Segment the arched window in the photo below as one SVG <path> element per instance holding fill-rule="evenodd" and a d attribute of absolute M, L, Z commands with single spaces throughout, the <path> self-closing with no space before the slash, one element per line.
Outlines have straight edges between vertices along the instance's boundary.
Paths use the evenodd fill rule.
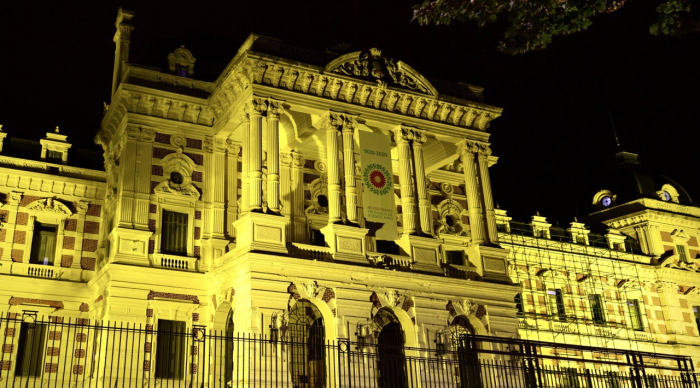
<path fill-rule="evenodd" d="M 406 360 L 404 350 L 405 337 L 403 329 L 397 317 L 390 309 L 382 308 L 374 315 L 372 320 L 375 326 L 374 331 L 377 337 L 377 366 L 379 385 L 380 387 L 403 388 L 407 387 Z"/>
<path fill-rule="evenodd" d="M 225 366 L 225 380 L 227 383 L 232 381 L 233 373 L 233 367 L 234 361 L 233 357 L 234 349 L 234 330 L 233 313 L 233 309 L 230 309 L 228 315 L 226 319 L 225 332 L 225 354 L 224 358 Z"/>
<path fill-rule="evenodd" d="M 317 307 L 308 300 L 298 300 L 290 311 L 289 318 L 290 352 L 290 369 L 294 387 L 303 388 L 322 388 L 326 386 L 325 363 L 325 330 L 323 318 Z"/>
<path fill-rule="evenodd" d="M 476 332 L 473 326 L 466 317 L 461 315 L 454 318 L 449 327 L 451 347 L 457 359 L 455 364 L 455 379 L 457 387 L 464 388 L 479 386 L 480 378 L 480 369 L 478 357 L 478 344 L 472 335 Z"/>

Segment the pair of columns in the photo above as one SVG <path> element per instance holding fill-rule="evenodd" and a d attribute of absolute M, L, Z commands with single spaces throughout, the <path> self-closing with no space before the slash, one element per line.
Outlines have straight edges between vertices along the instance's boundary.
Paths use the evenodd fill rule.
<path fill-rule="evenodd" d="M 252 212 L 262 212 L 263 208 L 262 194 L 263 190 L 263 117 L 267 118 L 266 124 L 267 154 L 267 209 L 274 213 L 280 213 L 280 175 L 279 152 L 279 118 L 283 111 L 283 101 L 271 98 L 263 98 L 255 96 L 245 104 L 243 112 L 243 133 L 242 146 L 244 151 L 242 158 L 242 175 L 241 179 L 243 188 L 242 195 L 241 213 Z"/>
<path fill-rule="evenodd" d="M 423 131 L 416 128 L 402 125 L 393 130 L 398 153 L 399 165 L 399 174 L 404 235 L 410 235 L 415 234 L 419 231 L 426 235 L 432 235 L 430 203 L 428 197 L 427 185 L 422 148 L 427 139 Z M 415 219 L 418 212 L 419 224 Z"/>
<path fill-rule="evenodd" d="M 357 195 L 357 187 L 355 171 L 354 136 L 354 132 L 357 125 L 356 115 L 330 111 L 324 116 L 322 124 L 325 131 L 327 144 L 327 156 L 328 196 L 329 202 L 329 224 L 334 224 L 342 221 L 341 210 L 341 200 L 343 193 L 340 174 L 340 149 L 342 145 L 342 157 L 344 176 L 344 188 L 347 220 L 353 224 L 358 224 Z"/>
<path fill-rule="evenodd" d="M 488 159 L 492 152 L 488 144 L 469 140 L 465 140 L 460 145 L 460 154 L 464 173 L 472 242 L 476 244 L 490 243 L 497 244 L 498 238 L 495 213 L 488 167 Z"/>

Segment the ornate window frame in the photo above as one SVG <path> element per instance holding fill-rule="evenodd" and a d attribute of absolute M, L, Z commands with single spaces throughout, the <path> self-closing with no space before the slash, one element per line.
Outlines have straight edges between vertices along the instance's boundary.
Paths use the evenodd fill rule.
<path fill-rule="evenodd" d="M 668 184 L 664 184 L 660 190 L 656 192 L 660 200 L 666 202 L 670 202 L 679 203 L 679 194 L 677 190 L 672 185 Z M 670 196 L 670 200 L 666 200 L 664 196 L 664 192 L 668 192 Z"/>
<path fill-rule="evenodd" d="M 599 191 L 594 195 L 592 204 L 596 206 L 596 208 L 600 209 L 609 208 L 616 205 L 617 200 L 617 196 L 609 190 L 605 189 Z M 606 196 L 611 198 L 611 205 L 606 207 L 602 205 L 601 201 Z"/>
<path fill-rule="evenodd" d="M 155 249 L 153 256 L 156 262 L 160 262 L 160 259 L 164 256 L 183 257 L 178 255 L 161 253 L 163 210 L 187 214 L 188 218 L 187 233 L 187 258 L 194 258 L 194 242 L 195 206 L 201 195 L 192 182 L 192 175 L 196 168 L 196 163 L 190 158 L 182 153 L 182 149 L 178 149 L 175 153 L 168 155 L 161 160 L 166 179 L 155 187 L 152 200 L 156 205 L 156 222 L 154 234 L 154 241 Z M 183 179 L 181 183 L 175 183 L 170 179 L 173 172 L 181 173 Z"/>
<path fill-rule="evenodd" d="M 54 252 L 53 266 L 57 267 L 61 267 L 61 261 L 65 231 L 65 221 L 74 214 L 66 205 L 53 198 L 50 197 L 37 200 L 32 202 L 26 206 L 29 214 L 25 240 L 25 247 L 23 257 L 23 263 L 28 264 L 30 259 L 36 222 L 52 225 L 56 225 L 56 244 Z"/>

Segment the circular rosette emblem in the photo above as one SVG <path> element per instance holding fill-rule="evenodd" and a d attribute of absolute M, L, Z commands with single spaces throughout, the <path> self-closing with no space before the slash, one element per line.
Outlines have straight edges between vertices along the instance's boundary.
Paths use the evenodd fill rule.
<path fill-rule="evenodd" d="M 392 188 L 392 179 L 391 175 L 383 165 L 372 163 L 365 168 L 363 174 L 363 180 L 366 188 L 376 195 L 386 195 Z"/>

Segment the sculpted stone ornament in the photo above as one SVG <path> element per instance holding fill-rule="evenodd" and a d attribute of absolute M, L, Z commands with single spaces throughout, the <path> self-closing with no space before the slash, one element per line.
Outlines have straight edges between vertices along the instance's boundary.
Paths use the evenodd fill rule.
<path fill-rule="evenodd" d="M 72 215 L 71 210 L 67 206 L 62 203 L 51 198 L 47 198 L 31 202 L 27 207 L 27 209 L 32 211 L 39 212 L 45 212 L 63 214 L 68 215 Z"/>
<path fill-rule="evenodd" d="M 383 57 L 380 50 L 376 48 L 372 48 L 367 51 L 357 52 L 344 55 L 329 64 L 326 70 L 334 73 L 339 74 L 376 81 L 380 88 L 384 88 L 388 86 L 398 87 L 434 96 L 438 94 L 434 88 L 427 80 L 406 64 L 400 61 L 396 62 L 392 59 Z"/>

